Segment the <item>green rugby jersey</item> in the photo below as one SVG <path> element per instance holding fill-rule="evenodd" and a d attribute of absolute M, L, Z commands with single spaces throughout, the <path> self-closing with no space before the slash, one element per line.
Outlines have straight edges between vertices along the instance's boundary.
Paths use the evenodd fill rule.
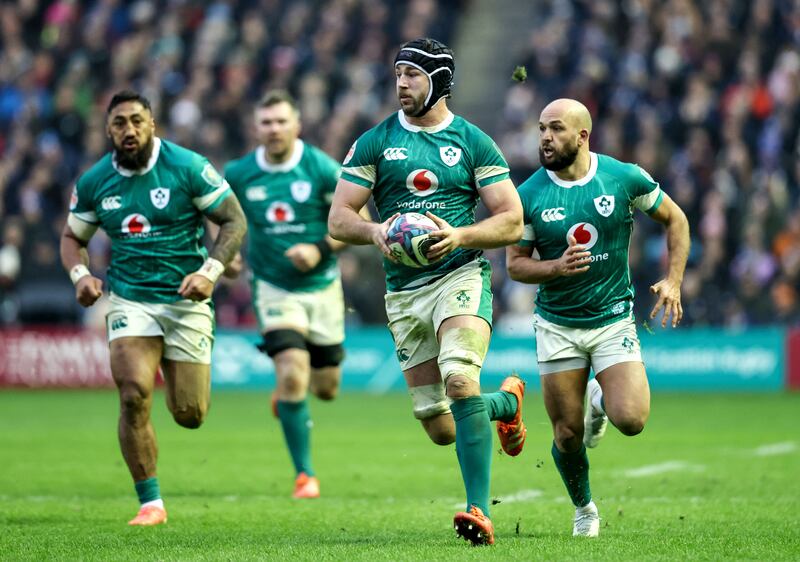
<path fill-rule="evenodd" d="M 316 147 L 297 140 L 292 155 L 288 161 L 280 164 L 273 164 L 267 161 L 264 147 L 260 147 L 239 159 L 229 162 L 224 169 L 225 176 L 241 203 L 249 224 L 248 243 L 248 262 L 255 277 L 289 291 L 317 291 L 327 286 L 339 276 L 335 253 L 323 259 L 314 269 L 307 272 L 299 271 L 284 254 L 288 248 L 299 243 L 314 243 L 324 238 L 327 233 L 327 219 L 339 173 L 339 164 Z"/>
<path fill-rule="evenodd" d="M 121 297 L 138 302 L 168 303 L 183 299 L 177 292 L 184 277 L 200 268 L 208 255 L 203 243 L 203 214 L 215 209 L 231 192 L 227 182 L 203 156 L 165 140 L 154 138 L 153 152 L 147 165 L 143 170 L 135 172 L 117 166 L 112 153 L 107 154 L 78 179 L 70 205 L 70 218 L 104 230 L 111 239 L 111 260 L 107 276 L 110 290 Z"/>
<path fill-rule="evenodd" d="M 559 277 L 540 285 L 536 296 L 536 312 L 547 320 L 560 325 L 581 328 L 596 328 L 612 323 L 631 313 L 634 294 L 628 262 L 629 244 L 633 226 L 633 209 L 637 208 L 651 214 L 661 205 L 663 197 L 660 187 L 647 172 L 636 165 L 624 163 L 602 154 L 590 153 L 591 163 L 589 171 L 584 178 L 574 181 L 563 181 L 554 172 L 541 168 L 520 186 L 518 191 L 523 204 L 525 229 L 519 245 L 535 247 L 543 261 L 558 259 L 568 247 L 567 237 L 571 233 L 591 254 L 590 269 L 584 273 L 569 277 Z"/>
<path fill-rule="evenodd" d="M 449 113 L 443 122 L 433 127 L 420 127 L 409 124 L 401 110 L 362 135 L 352 146 L 343 163 L 342 178 L 370 189 L 382 222 L 397 212 L 431 212 L 455 227 L 473 224 L 480 189 L 509 177 L 508 165 L 496 144 L 481 130 L 461 117 Z M 481 250 L 459 248 L 428 267 L 416 269 L 384 259 L 388 291 L 394 291 L 418 288 L 480 257 Z"/>

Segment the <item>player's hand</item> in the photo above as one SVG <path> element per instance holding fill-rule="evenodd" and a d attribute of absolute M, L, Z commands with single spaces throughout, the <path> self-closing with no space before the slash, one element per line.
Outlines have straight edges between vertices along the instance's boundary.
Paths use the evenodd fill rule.
<path fill-rule="evenodd" d="M 671 315 L 671 324 L 674 329 L 681 321 L 683 314 L 681 302 L 680 284 L 667 279 L 663 279 L 650 287 L 650 292 L 658 297 L 655 305 L 650 314 L 650 319 L 654 319 L 662 308 L 664 309 L 663 317 L 661 322 L 662 328 L 666 328 L 668 321 Z"/>
<path fill-rule="evenodd" d="M 234 257 L 227 265 L 223 273 L 223 276 L 229 279 L 234 279 L 238 278 L 243 269 L 243 259 L 241 253 L 237 252 Z"/>
<path fill-rule="evenodd" d="M 295 268 L 302 272 L 308 272 L 319 264 L 321 257 L 320 249 L 315 244 L 301 243 L 297 243 L 285 251 L 284 256 L 289 259 Z"/>
<path fill-rule="evenodd" d="M 379 249 L 384 256 L 385 257 L 394 263 L 398 263 L 398 259 L 393 254 L 386 241 L 388 231 L 392 223 L 401 213 L 395 213 L 385 221 L 381 223 L 373 223 L 373 228 L 372 241 Z"/>
<path fill-rule="evenodd" d="M 568 247 L 562 255 L 556 262 L 556 274 L 559 276 L 565 276 L 567 277 L 582 274 L 589 270 L 590 266 L 590 252 L 586 251 L 585 246 L 578 244 L 576 238 L 570 234 L 568 241 Z"/>
<path fill-rule="evenodd" d="M 456 249 L 460 247 L 462 243 L 459 229 L 451 226 L 443 219 L 427 211 L 426 216 L 432 220 L 437 226 L 439 230 L 430 233 L 430 237 L 438 240 L 435 244 L 430 247 L 426 253 L 426 257 L 432 261 L 437 261 Z"/>
<path fill-rule="evenodd" d="M 75 286 L 76 292 L 76 298 L 81 306 L 86 307 L 92 306 L 102 295 L 102 280 L 91 275 L 86 275 L 78 280 Z"/>
<path fill-rule="evenodd" d="M 203 275 L 196 273 L 191 273 L 184 278 L 179 288 L 178 292 L 183 298 L 195 301 L 203 301 L 211 297 L 214 287 L 214 283 L 209 279 Z"/>

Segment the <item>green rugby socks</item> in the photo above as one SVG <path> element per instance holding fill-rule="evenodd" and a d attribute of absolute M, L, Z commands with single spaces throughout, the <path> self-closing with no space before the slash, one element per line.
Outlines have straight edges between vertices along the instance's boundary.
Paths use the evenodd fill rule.
<path fill-rule="evenodd" d="M 491 421 L 511 421 L 514 417 L 517 411 L 518 401 L 516 396 L 508 391 L 500 391 L 492 393 L 484 393 L 481 396 L 485 404 L 488 416 Z"/>
<path fill-rule="evenodd" d="M 472 504 L 481 509 L 485 515 L 489 517 L 489 493 L 492 447 L 492 429 L 484 400 L 480 395 L 453 401 L 451 406 L 456 428 L 456 450 L 466 490 L 467 500 L 467 511 Z"/>
<path fill-rule="evenodd" d="M 589 478 L 589 463 L 585 446 L 581 442 L 581 447 L 578 451 L 570 453 L 559 451 L 554 441 L 551 449 L 552 455 L 558 470 L 566 487 L 573 504 L 577 507 L 582 507 L 590 503 L 592 498 L 590 489 Z"/>
<path fill-rule="evenodd" d="M 302 472 L 309 476 L 315 475 L 311 466 L 310 449 L 310 435 L 311 423 L 307 400 L 303 400 L 299 402 L 289 402 L 277 400 L 277 411 L 282 427 L 286 443 L 296 471 L 298 474 Z"/>
<path fill-rule="evenodd" d="M 157 477 L 152 477 L 141 481 L 134 482 L 135 489 L 141 505 L 143 504 L 161 499 L 160 491 Z"/>

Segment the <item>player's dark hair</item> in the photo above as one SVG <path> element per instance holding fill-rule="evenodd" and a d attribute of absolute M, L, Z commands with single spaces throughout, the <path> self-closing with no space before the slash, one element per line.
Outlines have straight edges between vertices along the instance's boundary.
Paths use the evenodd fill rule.
<path fill-rule="evenodd" d="M 115 107 L 126 102 L 138 102 L 146 109 L 152 113 L 150 101 L 144 96 L 135 91 L 126 89 L 116 92 L 111 99 L 107 108 L 107 114 L 110 114 Z"/>
<path fill-rule="evenodd" d="M 404 44 L 399 50 L 395 59 L 395 67 L 401 64 L 411 65 L 424 73 L 429 81 L 429 91 L 423 107 L 415 116 L 419 117 L 428 112 L 440 99 L 451 97 L 455 67 L 453 51 L 446 44 L 431 38 L 418 38 Z"/>
<path fill-rule="evenodd" d="M 286 103 L 297 113 L 299 113 L 299 109 L 296 101 L 286 90 L 270 90 L 263 95 L 255 107 L 260 108 L 270 107 L 281 103 Z"/>

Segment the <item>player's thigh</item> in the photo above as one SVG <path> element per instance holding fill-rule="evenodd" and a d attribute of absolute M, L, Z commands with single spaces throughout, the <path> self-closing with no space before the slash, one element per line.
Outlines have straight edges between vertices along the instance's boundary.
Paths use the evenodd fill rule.
<path fill-rule="evenodd" d="M 628 361 L 614 364 L 606 368 L 595 376 L 603 390 L 603 399 L 605 411 L 614 425 L 627 434 L 635 434 L 640 432 L 649 417 L 650 407 L 650 389 L 644 365 L 641 361 Z"/>
<path fill-rule="evenodd" d="M 345 339 L 344 320 L 345 308 L 341 281 L 337 278 L 326 287 L 317 291 L 310 292 L 303 294 L 303 302 L 305 306 L 308 318 L 308 328 L 307 339 L 311 344 L 321 347 L 341 345 Z M 332 366 L 330 365 L 316 365 L 320 366 Z"/>
<path fill-rule="evenodd" d="M 155 380 L 162 354 L 163 346 L 162 338 L 158 336 L 127 336 L 113 339 L 109 344 L 110 365 L 113 379 L 122 394 L 121 399 L 123 403 L 129 402 L 133 403 L 142 400 L 148 400 L 152 394 Z"/>
<path fill-rule="evenodd" d="M 589 373 L 589 367 L 588 366 L 540 375 L 541 388 L 545 407 L 552 424 L 556 429 L 561 428 L 575 432 L 582 430 L 583 424 L 584 400 Z"/>
<path fill-rule="evenodd" d="M 538 314 L 534 314 L 533 320 L 535 332 L 537 359 L 541 375 L 586 368 L 590 367 L 590 354 L 582 344 L 581 339 L 586 330 L 559 325 L 545 319 Z"/>
<path fill-rule="evenodd" d="M 158 309 L 150 304 L 136 302 L 111 294 L 109 298 L 109 309 L 106 315 L 107 336 L 109 343 L 110 364 L 113 379 L 122 393 L 123 403 L 151 395 L 157 370 L 163 353 L 163 331 L 158 320 Z"/>
<path fill-rule="evenodd" d="M 391 292 L 386 294 L 385 299 L 388 326 L 393 338 L 396 353 L 401 369 L 405 372 L 434 359 L 439 355 L 439 347 L 433 323 L 432 313 L 435 302 L 435 294 L 430 291 L 427 286 L 416 290 Z"/>
<path fill-rule="evenodd" d="M 179 361 L 165 359 L 161 362 L 165 380 L 167 404 L 177 422 L 188 427 L 198 427 L 204 419 L 209 407 L 211 385 L 210 364 Z"/>
<path fill-rule="evenodd" d="M 259 279 L 255 279 L 252 285 L 253 297 L 252 302 L 261 333 L 286 329 L 294 330 L 306 337 L 309 329 L 309 316 L 303 298 L 303 294 L 290 292 Z"/>

